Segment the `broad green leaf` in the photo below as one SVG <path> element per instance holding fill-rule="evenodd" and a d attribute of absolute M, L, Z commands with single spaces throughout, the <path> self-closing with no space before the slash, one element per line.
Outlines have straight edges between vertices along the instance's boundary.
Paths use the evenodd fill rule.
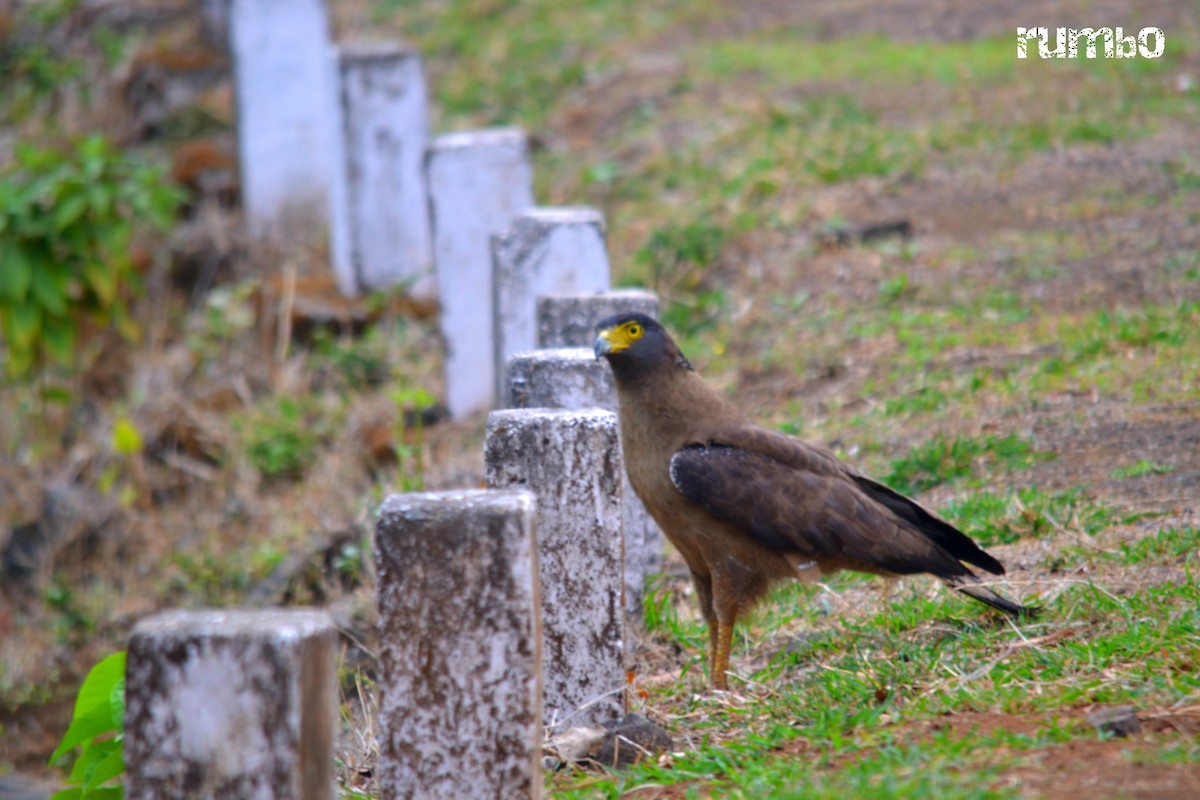
<path fill-rule="evenodd" d="M 50 762 L 56 761 L 72 748 L 101 734 L 114 730 L 111 694 L 113 687 L 123 680 L 125 667 L 125 651 L 120 651 L 104 659 L 92 668 L 80 689 L 76 699 L 73 721 L 59 746 L 51 757 Z"/>
<path fill-rule="evenodd" d="M 85 782 L 83 788 L 86 795 L 108 781 L 125 772 L 125 765 L 123 759 L 122 743 L 118 740 L 113 740 L 114 748 L 106 757 L 97 764 Z"/>
<path fill-rule="evenodd" d="M 50 800 L 82 800 L 82 787 L 71 787 L 57 792 L 48 799 Z"/>
<path fill-rule="evenodd" d="M 88 781 L 98 765 L 108 757 L 114 750 L 119 751 L 122 743 L 109 739 L 101 741 L 93 741 L 84 745 L 83 750 L 72 767 L 68 780 L 70 783 L 84 784 Z M 85 785 L 85 795 L 87 790 Z"/>
<path fill-rule="evenodd" d="M 20 350 L 30 350 L 36 341 L 41 329 L 42 316 L 40 308 L 32 304 L 25 304 L 10 307 L 4 315 L 4 328 L 6 337 L 10 346 Z"/>
<path fill-rule="evenodd" d="M 0 250 L 0 297 L 6 298 L 15 303 L 24 302 L 32 281 L 33 267 L 26 248 L 20 245 L 10 245 Z"/>
<path fill-rule="evenodd" d="M 125 679 L 123 678 L 114 685 L 110 694 L 110 710 L 113 726 L 119 730 L 123 730 L 124 726 L 125 704 Z"/>
<path fill-rule="evenodd" d="M 68 314 L 67 305 L 67 283 L 63 276 L 56 275 L 54 271 L 45 264 L 32 270 L 31 288 L 34 299 L 46 310 L 56 316 L 63 317 Z"/>
<path fill-rule="evenodd" d="M 63 198 L 54 210 L 54 225 L 56 230 L 62 231 L 80 219 L 88 209 L 89 201 L 88 197 L 80 193 L 76 193 Z"/>
<path fill-rule="evenodd" d="M 76 746 L 90 742 L 99 736 L 109 733 L 113 731 L 110 708 L 106 706 L 94 708 L 81 715 L 77 714 L 72 721 L 59 746 L 52 755 L 48 763 L 52 764 Z"/>

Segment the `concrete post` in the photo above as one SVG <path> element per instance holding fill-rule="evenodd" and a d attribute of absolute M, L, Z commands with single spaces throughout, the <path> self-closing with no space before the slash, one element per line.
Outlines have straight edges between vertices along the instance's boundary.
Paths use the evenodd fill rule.
<path fill-rule="evenodd" d="M 428 205 L 423 164 L 427 138 L 427 96 L 421 55 L 398 44 L 343 45 L 334 50 L 335 118 L 331 242 L 334 268 L 341 291 L 349 296 L 405 284 L 413 297 L 431 299 L 436 295 Z"/>
<path fill-rule="evenodd" d="M 329 36 L 326 8 L 322 0 L 229 0 L 229 30 L 236 99 L 242 205 L 248 230 L 254 238 L 279 238 L 314 231 L 324 233 L 328 219 L 333 162 L 329 124 L 331 91 L 328 85 L 328 58 Z"/>
<path fill-rule="evenodd" d="M 537 298 L 538 348 L 592 347 L 595 339 L 595 325 L 610 315 L 623 312 L 639 312 L 657 320 L 659 312 L 659 299 L 655 293 L 640 289 L 620 289 L 600 293 L 543 295 Z"/>
<path fill-rule="evenodd" d="M 617 397 L 611 369 L 606 363 L 595 358 L 591 349 L 563 348 L 520 353 L 508 360 L 506 406 L 512 408 L 537 408 L 575 410 L 597 408 L 616 413 Z M 661 571 L 663 556 L 663 535 L 630 486 L 621 454 L 622 506 L 624 552 L 625 610 L 631 621 L 640 623 L 646 574 Z"/>
<path fill-rule="evenodd" d="M 493 240 L 494 280 L 494 357 L 497 397 L 503 397 L 504 368 L 509 357 L 518 352 L 535 349 L 537 345 L 536 298 L 542 294 L 603 291 L 609 289 L 610 271 L 605 242 L 603 217 L 598 211 L 588 208 L 537 208 L 520 215 L 510 228 Z"/>
<path fill-rule="evenodd" d="M 526 135 L 519 129 L 505 128 L 444 135 L 434 140 L 427 154 L 426 167 L 431 215 L 434 258 L 440 302 L 440 325 L 446 348 L 444 361 L 447 409 L 455 419 L 494 408 L 496 399 L 493 336 L 493 273 L 491 236 L 508 228 L 516 216 L 533 206 L 532 173 Z"/>
<path fill-rule="evenodd" d="M 487 483 L 493 488 L 524 487 L 537 497 L 537 547 L 542 596 L 544 719 L 550 725 L 605 720 L 622 714 L 625 704 L 625 645 L 622 588 L 623 559 L 618 441 L 615 415 L 604 411 L 504 410 L 489 414 L 485 451 Z"/>
<path fill-rule="evenodd" d="M 231 611 L 171 611 L 138 623 L 129 641 L 126 674 L 125 758 L 127 769 L 126 796 L 132 800 L 151 800 L 166 797 L 272 800 L 330 800 L 334 797 L 333 748 L 337 681 L 334 664 L 335 626 L 324 612 L 303 610 Z"/>
<path fill-rule="evenodd" d="M 381 746 L 380 779 L 383 799 L 541 798 L 542 778 L 541 762 L 542 718 L 540 613 L 534 528 L 534 498 L 527 491 L 473 491 L 392 495 L 380 508 L 376 541 L 382 693 L 380 710 Z"/>

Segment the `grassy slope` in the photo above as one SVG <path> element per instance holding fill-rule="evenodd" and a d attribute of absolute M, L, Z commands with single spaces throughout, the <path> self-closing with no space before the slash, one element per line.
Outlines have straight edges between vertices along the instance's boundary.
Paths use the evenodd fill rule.
<path fill-rule="evenodd" d="M 1089 463 L 1045 430 L 1088 411 L 1057 408 L 1065 398 L 1094 395 L 1133 420 L 1145 407 L 1194 411 L 1200 350 L 1200 250 L 1149 230 L 1141 243 L 1125 241 L 1104 222 L 1166 215 L 1195 225 L 1197 161 L 1168 143 L 1199 118 L 1196 94 L 1176 92 L 1171 77 L 1196 61 L 1178 35 L 1162 61 L 1114 64 L 1016 62 L 1008 31 L 966 42 L 893 42 L 880 35 L 829 41 L 798 27 L 739 29 L 736 12 L 694 7 L 668 29 L 683 4 L 590 3 L 578 18 L 553 4 L 451 4 L 434 11 L 384 14 L 430 52 L 444 127 L 509 121 L 548 131 L 538 164 L 541 198 L 599 203 L 609 216 L 616 275 L 625 283 L 651 283 L 667 297 L 666 317 L 711 378 L 732 392 L 749 382 L 755 412 L 787 431 L 832 441 L 896 485 L 939 493 L 945 512 L 988 544 L 1016 543 L 1001 552 L 1016 569 L 1010 589 L 1045 605 L 1044 620 L 1014 628 L 919 580 L 883 599 L 875 582 L 843 575 L 823 586 L 782 588 L 743 632 L 735 660 L 742 676 L 732 697 L 699 696 L 703 631 L 680 581 L 659 580 L 647 615 L 653 642 L 679 645 L 684 655 L 639 683 L 638 709 L 668 722 L 682 740 L 678 754 L 618 775 L 558 774 L 551 780 L 554 796 L 1001 797 L 1022 794 L 1021 769 L 1069 741 L 1098 739 L 1082 714 L 1092 704 L 1131 703 L 1149 713 L 1199 702 L 1200 593 L 1192 573 L 1200 550 L 1198 529 L 1157 519 L 1179 512 L 1178 494 L 1142 504 L 1094 490 L 1097 477 L 1126 481 L 1196 467 L 1194 451 L 1128 452 L 1128 463 Z M 945 176 L 965 175 L 976 186 L 1024 186 L 1061 153 L 1143 158 L 1162 140 L 1161 178 L 1135 191 L 1128 173 L 1028 199 L 1028 215 L 946 234 L 919 216 L 916 244 L 885 244 L 829 255 L 805 237 L 850 211 L 889 207 L 879 197 L 914 195 Z M 1194 723 L 1184 735 L 1156 732 L 1126 748 L 1128 760 L 1182 767 L 1194 779 L 1200 754 Z M 1098 268 L 1098 288 L 1071 283 L 1081 267 L 1128 258 L 1131 246 L 1144 261 L 1141 295 L 1124 295 L 1111 269 Z M 811 273 L 839 267 L 849 288 Z M 1048 182 L 1071 170 L 1051 165 Z"/>

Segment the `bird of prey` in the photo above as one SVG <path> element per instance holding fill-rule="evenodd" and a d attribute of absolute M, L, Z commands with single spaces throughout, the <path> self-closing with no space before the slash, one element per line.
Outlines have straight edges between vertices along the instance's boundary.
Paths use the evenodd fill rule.
<path fill-rule="evenodd" d="M 1037 612 L 999 595 L 983 584 L 967 564 L 1000 576 L 1005 568 L 963 533 L 907 497 L 857 472 L 823 447 L 751 423 L 740 410 L 703 381 L 669 335 L 654 319 L 640 313 L 616 314 L 599 323 L 593 352 L 610 363 L 617 387 L 621 441 L 630 482 L 643 504 L 687 563 L 710 636 L 709 664 L 711 688 L 726 690 L 733 626 L 776 582 L 847 569 L 888 576 L 930 573 L 960 592 L 1015 617 Z"/>

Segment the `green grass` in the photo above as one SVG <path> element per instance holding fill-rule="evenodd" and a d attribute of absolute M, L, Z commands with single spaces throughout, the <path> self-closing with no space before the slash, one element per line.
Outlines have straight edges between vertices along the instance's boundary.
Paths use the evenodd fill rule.
<path fill-rule="evenodd" d="M 881 481 L 904 494 L 918 494 L 939 485 L 972 475 L 979 469 L 1000 470 L 1009 472 L 1029 467 L 1039 461 L 1054 457 L 1052 453 L 1036 452 L 1030 443 L 1014 434 L 1002 437 L 990 434 L 982 437 L 955 436 L 951 439 L 940 433 L 927 442 L 912 448 L 908 455 L 892 461 L 891 470 Z"/>
<path fill-rule="evenodd" d="M 1115 594 L 1100 583 L 1078 582 L 1049 602 L 1042 621 L 1017 627 L 997 623 L 976 605 L 945 591 L 936 596 L 911 591 L 876 613 L 830 619 L 813 603 L 793 608 L 791 624 L 824 631 L 801 647 L 777 657 L 743 685 L 744 699 L 730 702 L 692 698 L 679 724 L 702 736 L 664 766 L 652 764 L 601 777 L 554 776 L 553 797 L 617 797 L 639 786 L 683 784 L 691 793 L 738 797 L 1008 797 L 997 779 L 1017 754 L 1073 739 L 1098 737 L 1089 725 L 1066 722 L 1059 716 L 1082 704 L 1133 703 L 1143 710 L 1185 701 L 1200 694 L 1200 682 L 1190 661 L 1200 649 L 1200 587 L 1190 575 L 1182 580 Z M 928 724 L 961 712 L 1044 715 L 1044 723 L 1032 733 L 1012 733 L 1001 724 L 987 736 Z M 1161 757 L 1173 763 L 1196 761 L 1195 747 L 1182 742 Z M 776 593 L 771 602 L 801 599 L 811 588 Z M 737 659 L 762 644 L 740 643 Z"/>

